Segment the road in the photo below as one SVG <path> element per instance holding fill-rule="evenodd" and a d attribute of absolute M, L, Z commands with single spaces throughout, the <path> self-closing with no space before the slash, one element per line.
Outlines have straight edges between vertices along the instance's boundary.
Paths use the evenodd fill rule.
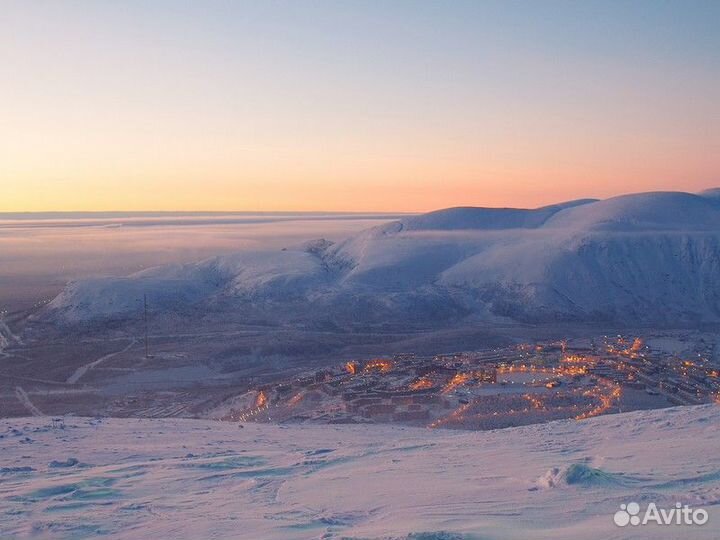
<path fill-rule="evenodd" d="M 28 395 L 22 387 L 16 385 L 15 392 L 18 399 L 28 410 L 33 416 L 44 416 L 44 414 L 33 404 Z"/>
<path fill-rule="evenodd" d="M 129 349 L 138 342 L 135 338 L 130 338 L 127 346 L 120 350 L 103 356 L 91 362 L 80 367 L 67 378 L 66 382 L 69 384 L 76 384 L 85 375 L 87 371 L 108 360 L 116 356 L 129 350 Z"/>

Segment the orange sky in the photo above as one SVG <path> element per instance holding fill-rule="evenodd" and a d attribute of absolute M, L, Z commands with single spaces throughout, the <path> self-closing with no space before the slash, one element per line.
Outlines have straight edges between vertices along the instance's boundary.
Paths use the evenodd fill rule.
<path fill-rule="evenodd" d="M 699 190 L 720 184 L 720 42 L 711 22 L 719 4 L 646 6 L 599 3 L 514 7 L 502 2 L 442 4 L 399 1 L 394 5 L 289 3 L 278 5 L 209 3 L 205 8 L 161 1 L 124 6 L 89 2 L 61 6 L 50 3 L 9 2 L 0 39 L 0 173 L 0 211 L 145 210 L 255 210 L 422 211 L 460 205 L 531 207 L 581 197 L 601 197 L 647 190 Z"/>

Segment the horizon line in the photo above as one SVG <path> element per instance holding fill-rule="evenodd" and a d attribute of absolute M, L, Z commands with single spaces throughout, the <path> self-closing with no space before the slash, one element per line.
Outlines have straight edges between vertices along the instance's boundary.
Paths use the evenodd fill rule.
<path fill-rule="evenodd" d="M 633 195 L 657 193 L 679 193 L 700 196 L 709 192 L 720 191 L 720 187 L 712 187 L 697 191 L 673 190 L 654 190 L 626 192 L 606 197 L 600 197 L 588 196 L 561 200 L 557 202 L 533 207 L 521 206 L 492 206 L 468 204 L 443 206 L 427 210 L 396 211 L 380 210 L 249 210 L 186 210 L 182 209 L 166 210 L 24 210 L 17 211 L 7 210 L 0 210 L 0 217 L 7 216 L 50 215 L 67 214 L 88 215 L 111 214 L 134 215 L 147 214 L 176 215 L 184 214 L 195 215 L 265 214 L 267 215 L 310 214 L 339 215 L 413 215 L 455 208 L 513 209 L 522 209 L 531 210 L 579 201 L 600 201 Z"/>

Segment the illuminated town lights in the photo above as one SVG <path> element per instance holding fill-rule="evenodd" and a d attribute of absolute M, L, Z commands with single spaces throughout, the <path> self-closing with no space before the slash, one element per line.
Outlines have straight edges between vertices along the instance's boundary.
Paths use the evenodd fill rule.
<path fill-rule="evenodd" d="M 445 386 L 442 391 L 443 394 L 447 394 L 456 388 L 465 384 L 469 381 L 471 377 L 468 373 L 456 373 L 453 377 Z"/>
<path fill-rule="evenodd" d="M 584 392 L 584 395 L 597 398 L 600 403 L 595 407 L 575 417 L 576 420 L 581 420 L 603 414 L 609 410 L 613 405 L 615 401 L 621 397 L 622 391 L 621 387 L 618 385 L 610 386 L 612 389 L 610 393 L 606 394 L 599 388 L 598 388 Z"/>
<path fill-rule="evenodd" d="M 382 373 L 386 373 L 392 370 L 393 365 L 391 361 L 386 359 L 372 359 L 365 365 L 364 372 L 378 371 Z"/>
<path fill-rule="evenodd" d="M 471 405 L 470 403 L 462 405 L 455 410 L 449 415 L 445 417 L 438 419 L 431 423 L 428 427 L 433 428 L 437 428 L 452 422 L 458 422 L 463 420 L 465 414 Z"/>
<path fill-rule="evenodd" d="M 295 406 L 303 400 L 304 394 L 303 392 L 300 392 L 296 394 L 289 400 L 288 399 L 288 404 L 291 408 Z"/>
<path fill-rule="evenodd" d="M 267 397 L 264 391 L 260 391 L 257 396 L 255 404 L 257 408 L 261 408 L 265 406 L 268 402 Z"/>
<path fill-rule="evenodd" d="M 545 407 L 544 403 L 539 397 L 532 394 L 524 394 L 524 398 L 528 400 L 534 409 L 544 409 Z"/>
<path fill-rule="evenodd" d="M 409 385 L 411 390 L 422 390 L 431 388 L 433 386 L 433 382 L 427 377 L 422 377 Z"/>

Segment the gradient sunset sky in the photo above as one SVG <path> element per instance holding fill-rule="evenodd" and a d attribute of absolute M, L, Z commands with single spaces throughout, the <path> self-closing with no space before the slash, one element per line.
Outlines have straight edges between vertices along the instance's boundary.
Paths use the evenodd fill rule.
<path fill-rule="evenodd" d="M 95 210 L 256 210 L 421 211 L 460 205 L 533 207 L 562 200 L 650 190 L 695 191 L 720 184 L 720 1 L 431 1 L 133 1 L 20 1 L 2 2 L 0 46 L 0 211 Z"/>

